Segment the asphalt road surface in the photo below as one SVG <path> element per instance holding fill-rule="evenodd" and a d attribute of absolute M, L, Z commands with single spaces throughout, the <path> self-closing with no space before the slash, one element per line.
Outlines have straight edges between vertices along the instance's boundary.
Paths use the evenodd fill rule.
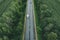
<path fill-rule="evenodd" d="M 26 26 L 25 39 L 23 40 L 35 40 L 34 35 L 34 9 L 33 4 L 33 0 L 27 0 L 27 5 L 26 12 L 29 16 L 28 18 L 26 14 Z"/>

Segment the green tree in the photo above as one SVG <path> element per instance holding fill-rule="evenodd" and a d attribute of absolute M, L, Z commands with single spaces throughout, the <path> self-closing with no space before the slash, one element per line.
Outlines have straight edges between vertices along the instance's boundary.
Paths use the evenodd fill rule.
<path fill-rule="evenodd" d="M 57 34 L 53 32 L 52 32 L 48 34 L 47 35 L 47 40 L 56 40 L 57 38 Z"/>

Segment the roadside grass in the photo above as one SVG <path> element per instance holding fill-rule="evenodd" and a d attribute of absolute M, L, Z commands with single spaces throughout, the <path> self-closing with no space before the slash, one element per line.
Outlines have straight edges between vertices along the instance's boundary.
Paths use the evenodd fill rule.
<path fill-rule="evenodd" d="M 40 30 L 39 26 L 40 28 L 39 23 L 37 16 L 38 16 L 37 13 L 35 6 L 34 4 L 34 9 L 35 17 L 36 23 L 37 35 L 38 40 L 42 40 L 41 35 L 41 28 Z"/>
<path fill-rule="evenodd" d="M 36 10 L 35 13 L 36 23 L 37 35 L 38 40 L 42 40 L 41 35 L 41 29 L 38 27 L 40 27 L 38 23 L 39 23 L 38 20 Z"/>

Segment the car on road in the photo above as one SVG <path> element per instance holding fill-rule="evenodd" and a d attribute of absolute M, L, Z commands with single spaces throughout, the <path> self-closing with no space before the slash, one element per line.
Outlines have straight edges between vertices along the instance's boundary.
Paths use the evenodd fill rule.
<path fill-rule="evenodd" d="M 29 14 L 27 14 L 27 18 L 29 18 Z"/>

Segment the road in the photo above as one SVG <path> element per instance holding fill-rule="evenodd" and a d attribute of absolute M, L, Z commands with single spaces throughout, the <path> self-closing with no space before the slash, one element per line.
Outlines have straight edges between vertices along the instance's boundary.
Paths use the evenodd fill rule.
<path fill-rule="evenodd" d="M 26 26 L 25 39 L 23 40 L 35 40 L 34 33 L 34 13 L 33 15 L 34 11 L 33 2 L 32 0 L 27 0 L 27 4 L 26 13 L 29 14 L 29 18 L 26 18 Z M 26 16 L 27 16 L 27 15 L 26 14 Z"/>

